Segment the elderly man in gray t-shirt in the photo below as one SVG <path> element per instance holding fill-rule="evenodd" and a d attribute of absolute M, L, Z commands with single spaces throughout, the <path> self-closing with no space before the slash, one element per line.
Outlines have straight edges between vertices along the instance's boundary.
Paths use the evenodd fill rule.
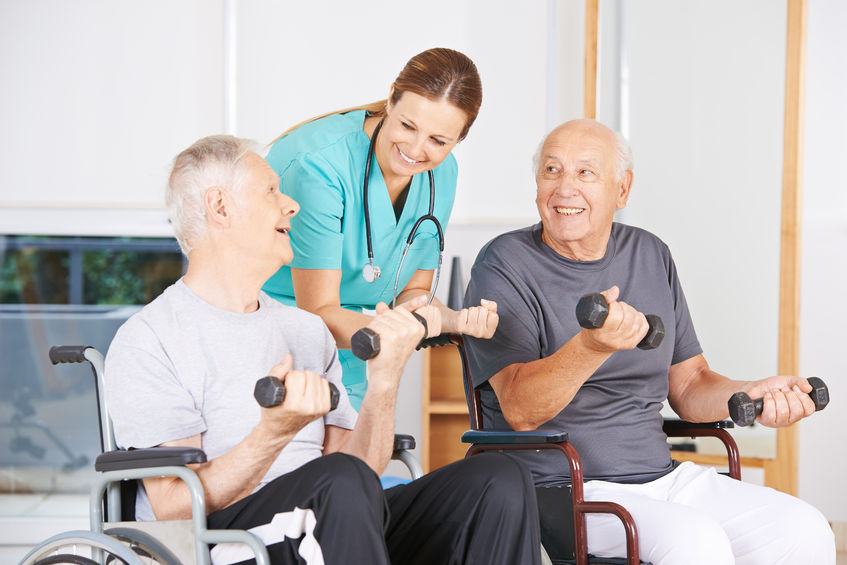
<path fill-rule="evenodd" d="M 380 302 L 368 327 L 379 335 L 381 350 L 368 364 L 368 389 L 357 415 L 341 385 L 341 371 L 333 338 L 321 318 L 275 301 L 260 291 L 265 281 L 293 257 L 288 232 L 299 205 L 279 191 L 279 178 L 246 141 L 229 136 L 213 136 L 200 140 L 177 156 L 168 184 L 168 207 L 178 241 L 189 260 L 186 275 L 120 328 L 106 357 L 106 389 L 118 444 L 123 447 L 184 446 L 204 448 L 209 462 L 194 466 L 205 492 L 209 528 L 248 529 L 263 540 L 274 564 L 327 564 L 538 563 L 540 559 L 537 509 L 529 470 L 522 463 L 504 455 L 477 457 L 444 467 L 410 483 L 382 491 L 377 473 L 383 472 L 393 450 L 396 393 L 404 366 L 425 331 L 411 312 L 428 308 L 424 295 L 392 310 Z M 177 477 L 146 478 L 137 500 L 137 519 L 185 518 L 191 514 L 189 490 Z M 260 407 L 251 394 L 256 381 L 268 374 L 284 382 L 285 394 L 280 405 Z M 240 547 L 222 543 L 211 550 L 214 563 L 235 563 L 252 557 Z M 340 396 L 337 409 L 331 410 L 329 382 L 336 384 Z"/>
<path fill-rule="evenodd" d="M 496 429 L 532 430 L 544 425 L 565 430 L 580 453 L 586 478 L 585 499 L 619 502 L 632 514 L 637 525 L 641 558 L 654 564 L 834 564 L 834 537 L 824 517 L 810 505 L 780 492 L 735 481 L 708 468 L 672 462 L 662 427 L 661 405 L 665 399 L 682 418 L 700 423 L 728 417 L 727 398 L 741 390 L 755 398 L 764 397 L 764 409 L 757 421 L 766 426 L 787 426 L 815 412 L 806 379 L 783 375 L 755 381 L 733 381 L 710 370 L 696 336 L 676 269 L 667 246 L 650 232 L 613 222 L 615 211 L 626 206 L 633 180 L 631 152 L 624 138 L 593 120 L 576 120 L 559 126 L 545 138 L 536 158 L 537 205 L 541 223 L 497 237 L 481 250 L 473 267 L 465 300 L 472 304 L 484 297 L 497 301 L 500 323 L 492 340 L 465 339 L 474 387 L 481 391 L 485 426 Z M 588 516 L 588 552 L 599 556 L 619 556 L 626 552 L 623 531 L 615 516 L 592 514 Z M 532 469 L 537 485 L 569 481 L 567 461 L 556 451 L 520 453 Z M 609 312 L 604 324 L 598 329 L 580 329 L 574 311 L 581 296 L 602 290 Z M 663 321 L 667 333 L 659 348 L 648 351 L 634 349 L 649 330 L 645 314 L 657 314 Z"/>

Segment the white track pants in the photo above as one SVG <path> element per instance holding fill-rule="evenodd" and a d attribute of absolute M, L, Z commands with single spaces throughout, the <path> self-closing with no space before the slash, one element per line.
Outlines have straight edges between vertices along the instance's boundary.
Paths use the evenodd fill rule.
<path fill-rule="evenodd" d="M 656 565 L 835 565 L 835 539 L 828 522 L 818 510 L 801 500 L 773 489 L 741 482 L 720 474 L 713 469 L 685 462 L 668 475 L 650 483 L 633 485 L 591 480 L 585 484 L 585 499 L 618 502 L 632 514 L 637 527 L 641 560 Z M 588 514 L 587 521 L 589 553 L 599 556 L 622 556 L 626 554 L 623 526 L 616 517 L 604 514 Z"/>

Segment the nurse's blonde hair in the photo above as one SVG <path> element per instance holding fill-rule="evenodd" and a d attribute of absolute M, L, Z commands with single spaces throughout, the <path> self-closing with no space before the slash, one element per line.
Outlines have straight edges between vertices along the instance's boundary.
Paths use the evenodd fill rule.
<path fill-rule="evenodd" d="M 466 122 L 458 140 L 464 139 L 478 114 L 482 99 L 482 84 L 476 67 L 470 58 L 460 52 L 446 48 L 432 48 L 416 55 L 409 60 L 392 85 L 391 103 L 396 105 L 403 93 L 409 91 L 432 100 L 446 99 L 466 114 Z M 385 116 L 387 98 L 375 102 L 326 113 L 306 120 L 288 129 L 273 141 L 271 145 L 292 131 L 303 125 L 330 115 L 347 113 L 352 111 L 365 110 L 369 116 Z"/>

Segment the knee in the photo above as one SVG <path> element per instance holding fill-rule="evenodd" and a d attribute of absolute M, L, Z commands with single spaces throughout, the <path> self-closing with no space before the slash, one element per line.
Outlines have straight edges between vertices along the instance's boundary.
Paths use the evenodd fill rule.
<path fill-rule="evenodd" d="M 315 490 L 325 498 L 335 502 L 342 502 L 346 506 L 350 505 L 355 506 L 359 504 L 368 502 L 382 504 L 382 489 L 377 474 L 361 460 L 354 456 L 339 453 L 335 453 L 320 458 L 315 461 L 314 468 L 310 470 L 314 478 Z"/>
<path fill-rule="evenodd" d="M 736 563 L 729 537 L 718 522 L 705 516 L 699 516 L 695 518 L 691 517 L 683 524 L 677 524 L 659 536 L 660 542 L 652 548 L 646 548 L 646 555 L 641 558 L 658 565 L 685 563 L 689 565 L 732 565 Z"/>
<path fill-rule="evenodd" d="M 759 525 L 759 530 L 766 530 L 770 532 L 770 542 L 762 550 L 770 555 L 786 556 L 784 561 L 776 561 L 782 563 L 800 563 L 835 564 L 835 545 L 834 534 L 828 522 L 821 512 L 809 504 L 799 499 L 793 499 L 792 504 L 782 512 L 772 517 L 772 522 L 766 525 Z"/>
<path fill-rule="evenodd" d="M 535 503 L 535 492 L 531 474 L 529 470 L 522 462 L 515 458 L 501 453 L 490 453 L 475 456 L 465 460 L 466 476 L 469 480 L 468 489 L 475 489 L 486 498 L 489 503 L 495 503 L 502 506 L 505 511 L 512 507 L 519 512 L 525 512 L 528 503 Z"/>

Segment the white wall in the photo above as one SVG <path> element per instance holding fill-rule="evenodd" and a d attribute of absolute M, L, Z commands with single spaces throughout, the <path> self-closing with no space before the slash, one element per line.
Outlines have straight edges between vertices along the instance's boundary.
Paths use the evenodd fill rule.
<path fill-rule="evenodd" d="M 830 521 L 847 522 L 847 486 L 843 471 L 847 463 L 847 413 L 844 409 L 847 392 L 847 359 L 843 352 L 847 335 L 842 321 L 847 320 L 847 306 L 842 296 L 847 284 L 847 185 L 843 168 L 847 160 L 847 111 L 844 101 L 847 90 L 847 39 L 843 32 L 847 27 L 847 4 L 839 0 L 811 0 L 809 10 L 803 220 L 801 355 L 801 373 L 808 376 L 818 375 L 827 382 L 832 398 L 831 404 L 825 411 L 799 424 L 799 495 L 821 509 Z"/>

